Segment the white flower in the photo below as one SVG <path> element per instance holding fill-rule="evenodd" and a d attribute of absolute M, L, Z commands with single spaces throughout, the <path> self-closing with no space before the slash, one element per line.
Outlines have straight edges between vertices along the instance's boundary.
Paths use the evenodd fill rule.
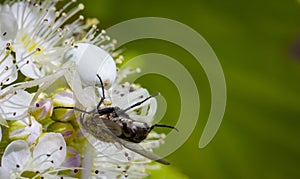
<path fill-rule="evenodd" d="M 149 176 L 149 174 L 146 170 L 151 162 L 151 160 L 144 157 L 130 150 L 116 144 L 107 143 L 97 140 L 89 135 L 88 137 L 89 142 L 86 147 L 84 157 L 82 164 L 83 169 L 82 174 L 82 178 L 99 178 L 103 179 L 120 178 L 133 178 L 131 179 L 139 178 L 143 178 Z M 142 145 L 145 150 L 152 151 L 153 148 L 157 148 L 163 141 L 164 135 L 160 135 L 152 132 L 145 141 L 136 145 Z"/>
<path fill-rule="evenodd" d="M 112 91 L 111 96 L 112 105 L 120 107 L 121 109 L 125 109 L 131 105 L 136 103 L 150 96 L 149 92 L 144 88 L 139 88 L 134 84 L 124 83 L 124 84 L 116 86 L 115 86 L 110 90 Z M 142 104 L 127 111 L 126 113 L 133 119 L 138 121 L 142 121 L 147 123 L 151 123 L 156 112 L 157 108 L 157 103 L 155 99 L 156 98 L 153 98 L 148 100 Z"/>
<path fill-rule="evenodd" d="M 30 147 L 25 141 L 21 140 L 17 140 L 10 143 L 7 147 L 2 157 L 0 170 L 0 174 L 1 178 L 23 178 L 26 173 L 31 176 L 27 178 L 52 176 L 52 177 L 56 176 L 59 171 L 68 169 L 61 166 L 66 156 L 66 144 L 63 138 L 60 134 L 52 133 L 48 133 L 41 137 L 40 138 L 38 144 L 34 148 L 31 153 Z"/>
<path fill-rule="evenodd" d="M 18 120 L 23 119 L 28 116 L 28 109 L 30 105 L 33 95 L 24 90 L 18 90 L 13 93 L 11 93 L 7 95 L 3 98 L 0 98 L 0 114 L 3 119 L 8 120 Z M 6 91 L 6 89 L 2 90 L 1 89 L 1 93 Z"/>
<path fill-rule="evenodd" d="M 10 45 L 12 38 L 13 40 L 16 36 L 17 30 L 17 25 L 16 20 L 10 10 L 9 6 L 5 5 L 5 6 L 0 7 L 0 63 L 0 86 L 1 86 L 12 83 L 13 82 L 17 79 L 17 71 L 16 67 L 13 62 L 14 60 L 12 55 L 10 55 L 11 53 Z"/>
<path fill-rule="evenodd" d="M 57 1 L 46 0 L 40 3 L 33 3 L 32 1 L 13 1 L 1 7 L 0 20 L 0 29 L 1 33 L 0 44 L 1 50 L 0 61 L 4 62 L 1 70 L 5 69 L 6 74 L 11 74 L 2 76 L 1 82 L 4 83 L 12 82 L 16 79 L 17 73 L 17 69 L 21 71 L 26 76 L 33 79 L 40 78 L 46 74 L 53 73 L 57 67 L 61 66 L 64 53 L 68 49 L 63 45 L 72 39 L 72 32 L 62 27 L 66 26 L 65 22 L 75 14 L 84 8 L 82 4 L 79 5 L 66 13 L 64 10 L 73 3 L 66 4 L 62 9 L 58 10 L 55 7 Z M 78 20 L 69 25 L 77 28 L 79 25 Z M 6 79 L 10 76 L 9 80 Z"/>
<path fill-rule="evenodd" d="M 136 153 L 134 149 L 121 142 L 107 143 L 96 139 L 89 135 L 85 136 L 81 134 L 80 126 L 76 122 L 74 112 L 70 106 L 81 106 L 91 108 L 99 102 L 94 99 L 94 93 L 82 94 L 91 89 L 95 93 L 95 85 L 100 87 L 100 82 L 97 77 L 99 74 L 105 85 L 107 98 L 101 107 L 107 107 L 110 103 L 123 109 L 150 96 L 147 90 L 137 85 L 128 83 L 120 84 L 127 75 L 136 72 L 131 70 L 123 70 L 117 73 L 116 63 L 122 63 L 123 57 L 119 55 L 120 51 L 114 52 L 116 41 L 109 38 L 104 30 L 100 31 L 95 25 L 99 22 L 94 19 L 83 22 L 84 18 L 80 16 L 74 21 L 68 24 L 70 18 L 83 8 L 83 4 L 70 8 L 76 0 L 69 1 L 60 9 L 56 8 L 57 0 L 34 1 L 29 0 L 7 1 L 5 5 L 0 6 L 0 125 L 9 126 L 8 135 L 4 135 L 2 141 L 9 144 L 1 157 L 0 178 L 72 178 L 68 176 L 79 176 L 81 170 L 82 178 L 142 178 L 148 176 L 146 169 L 151 160 L 156 160 L 151 153 L 146 155 Z M 141 104 L 125 112 L 134 120 L 151 123 L 158 107 L 154 97 Z M 139 144 L 141 149 L 149 152 L 160 145 L 163 141 L 164 136 L 151 132 L 146 139 Z M 64 90 L 60 93 L 52 88 L 60 86 Z M 70 107 L 63 109 L 53 108 L 61 106 Z M 66 156 L 67 146 L 69 149 L 67 158 Z M 58 133 L 41 133 L 45 131 Z M 48 92 L 54 92 L 48 97 Z M 0 142 L 2 136 L 0 127 Z M 91 145 L 87 141 L 92 141 Z"/>
<path fill-rule="evenodd" d="M 16 120 L 9 123 L 10 126 L 8 130 L 9 134 L 9 139 L 14 140 L 19 139 L 26 140 L 29 145 L 34 144 L 36 140 L 42 133 L 42 126 L 33 118 L 35 117 L 29 116 L 31 117 L 27 117 L 21 120 Z"/>

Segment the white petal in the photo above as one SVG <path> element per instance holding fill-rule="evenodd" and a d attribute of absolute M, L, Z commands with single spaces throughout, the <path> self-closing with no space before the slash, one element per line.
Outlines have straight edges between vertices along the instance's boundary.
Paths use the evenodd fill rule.
<path fill-rule="evenodd" d="M 42 170 L 46 169 L 50 167 L 54 167 L 54 168 L 58 167 L 62 164 L 65 159 L 66 155 L 66 144 L 62 135 L 57 133 L 47 133 L 39 139 L 39 141 L 33 152 L 34 164 L 34 165 L 38 167 Z"/>
<path fill-rule="evenodd" d="M 66 179 L 79 179 L 77 178 L 70 177 L 68 176 L 64 176 L 53 174 L 42 174 L 41 176 L 46 179 L 57 179 L 61 178 Z"/>
<path fill-rule="evenodd" d="M 90 147 L 86 148 L 84 155 L 84 157 L 82 161 L 82 165 L 83 169 L 82 171 L 81 178 L 89 178 L 89 177 L 92 172 L 93 165 L 93 161 L 92 161 L 94 156 L 93 155 L 94 151 L 93 150 L 95 149 L 91 149 L 91 145 Z M 87 144 L 89 145 L 88 142 Z"/>
<path fill-rule="evenodd" d="M 18 29 L 17 21 L 15 17 L 13 15 L 8 6 L 9 5 L 6 5 L 1 8 L 0 17 L 0 30 L 1 36 L 3 40 L 13 40 L 17 37 L 16 36 Z M 5 35 L 2 34 L 6 33 L 5 34 Z"/>
<path fill-rule="evenodd" d="M 21 121 L 21 120 L 15 122 L 21 123 L 19 124 L 22 126 L 26 126 L 26 127 L 13 131 L 9 133 L 9 138 L 16 138 L 20 137 L 22 138 L 24 136 L 28 136 L 26 140 L 28 143 L 30 145 L 36 142 L 36 139 L 40 136 L 42 132 L 42 128 L 41 124 L 38 123 L 34 118 L 34 117 L 26 117 L 26 118 Z M 32 125 L 29 125 L 30 124 Z"/>
<path fill-rule="evenodd" d="M 14 16 L 17 20 L 17 22 L 19 29 L 27 28 L 28 32 L 32 32 L 32 31 L 34 27 L 29 25 L 35 22 L 36 19 L 38 19 L 35 12 L 36 10 L 36 8 L 31 8 L 29 5 L 29 3 L 19 2 L 12 4 L 11 10 Z"/>
<path fill-rule="evenodd" d="M 6 58 L 5 57 L 6 53 L 5 55 L 3 52 L 0 56 L 0 62 L 1 60 L 0 66 L 0 83 L 2 83 L 6 85 L 11 83 L 15 81 L 17 78 L 17 72 L 16 67 L 13 63 L 13 60 L 11 55 Z M 6 59 L 4 60 L 1 59 L 5 59 L 4 58 Z"/>
<path fill-rule="evenodd" d="M 34 58 L 33 60 L 32 56 L 26 58 L 26 57 L 28 54 L 20 50 L 16 52 L 16 60 L 20 69 L 20 70 L 25 76 L 33 79 L 37 79 L 43 76 L 43 75 L 36 64 L 34 64 Z"/>
<path fill-rule="evenodd" d="M 1 166 L 2 166 L 8 169 L 9 171 L 14 170 L 22 170 L 24 166 L 28 161 L 30 156 L 31 156 L 30 151 L 28 145 L 25 141 L 21 140 L 17 140 L 10 143 L 5 150 L 5 151 L 2 158 Z"/>
<path fill-rule="evenodd" d="M 147 90 L 143 88 L 140 88 L 136 90 L 131 92 L 129 91 L 123 91 L 120 89 L 112 89 L 113 93 L 112 94 L 112 102 L 115 106 L 119 106 L 122 110 L 136 103 L 141 101 L 146 98 L 150 96 Z M 140 105 L 128 111 L 127 113 L 131 118 L 135 120 L 139 120 L 145 122 L 150 122 L 152 121 L 157 109 L 157 103 L 155 98 L 152 98 Z M 138 113 L 134 110 L 139 109 Z"/>
<path fill-rule="evenodd" d="M 0 143 L 2 139 L 2 129 L 0 125 Z"/>
<path fill-rule="evenodd" d="M 4 119 L 9 120 L 18 120 L 23 118 L 28 115 L 28 108 L 31 102 L 33 95 L 25 91 L 19 90 L 14 94 L 9 94 L 2 99 L 0 99 L 0 113 Z"/>

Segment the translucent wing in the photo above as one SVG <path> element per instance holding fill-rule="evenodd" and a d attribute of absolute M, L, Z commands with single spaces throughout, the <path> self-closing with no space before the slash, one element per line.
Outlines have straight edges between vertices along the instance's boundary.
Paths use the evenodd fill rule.
<path fill-rule="evenodd" d="M 167 161 L 163 159 L 162 159 L 151 152 L 146 150 L 147 149 L 145 149 L 140 145 L 136 143 L 129 142 L 121 139 L 118 139 L 118 142 L 121 143 L 124 147 L 141 155 L 147 158 L 155 161 L 165 165 L 169 165 L 170 163 Z"/>
<path fill-rule="evenodd" d="M 115 143 L 115 142 L 119 143 L 126 148 L 143 156 L 147 158 L 155 161 L 165 165 L 169 165 L 170 164 L 167 160 L 162 159 L 151 152 L 145 149 L 140 145 L 137 143 L 129 142 L 124 140 L 114 135 L 119 132 L 118 131 L 113 131 L 118 129 L 104 123 L 100 116 L 96 114 L 91 114 L 93 115 L 87 115 L 87 118 L 83 119 L 84 117 L 81 118 L 81 123 L 84 128 L 92 135 L 99 140 L 106 142 Z"/>
<path fill-rule="evenodd" d="M 114 143 L 117 141 L 118 137 L 112 133 L 112 131 L 105 125 L 103 121 L 98 114 L 93 114 L 89 115 L 82 115 L 80 120 L 81 124 L 85 130 L 99 140 L 103 141 L 104 142 Z"/>

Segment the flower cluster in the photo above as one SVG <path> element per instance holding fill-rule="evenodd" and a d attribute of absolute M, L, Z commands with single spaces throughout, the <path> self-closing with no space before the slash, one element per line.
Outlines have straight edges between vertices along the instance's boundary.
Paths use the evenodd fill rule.
<path fill-rule="evenodd" d="M 6 178 L 142 178 L 149 175 L 146 170 L 151 160 L 125 148 L 98 140 L 84 131 L 79 121 L 80 115 L 71 108 L 77 106 L 83 111 L 96 107 L 99 97 L 97 90 L 100 83 L 96 77 L 96 73 L 103 79 L 107 99 L 104 104 L 125 108 L 150 95 L 147 90 L 135 84 L 121 83 L 126 76 L 137 71 L 126 69 L 117 71 L 116 64 L 122 62 L 123 57 L 114 51 L 116 42 L 108 37 L 104 30 L 100 31 L 96 26 L 98 22 L 96 19 L 86 19 L 80 15 L 75 21 L 69 22 L 78 12 L 84 8 L 83 4 L 75 5 L 76 0 L 69 1 L 59 9 L 57 6 L 58 0 L 46 0 L 42 1 L 20 0 L 16 1 L 12 0 L 0 5 L 0 143 L 0 155 L 1 161 L 0 176 Z M 157 105 L 155 99 L 151 99 L 141 105 L 126 112 L 131 118 L 151 123 L 155 114 Z M 163 141 L 164 135 L 151 132 L 146 140 L 140 144 L 149 150 L 159 146 Z M 69 109 L 55 107 L 70 107 Z"/>

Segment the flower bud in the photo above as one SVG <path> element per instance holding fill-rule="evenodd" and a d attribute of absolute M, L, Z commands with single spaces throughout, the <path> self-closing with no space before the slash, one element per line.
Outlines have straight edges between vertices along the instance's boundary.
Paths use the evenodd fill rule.
<path fill-rule="evenodd" d="M 72 125 L 68 123 L 58 122 L 56 122 L 52 124 L 46 129 L 50 132 L 61 133 L 67 143 L 72 141 L 74 139 L 75 135 L 75 131 Z"/>
<path fill-rule="evenodd" d="M 48 98 L 47 94 L 43 93 L 38 97 L 38 98 L 36 102 L 35 101 L 35 106 L 32 107 L 30 112 L 32 116 L 34 116 L 35 117 L 37 121 L 42 121 L 52 116 L 53 108 L 53 104 L 51 99 L 49 98 Z"/>
<path fill-rule="evenodd" d="M 73 98 L 73 94 L 71 90 L 61 88 L 63 89 L 59 89 L 52 95 L 52 99 L 54 107 L 71 107 L 75 106 L 75 101 Z M 53 120 L 60 121 L 64 122 L 73 120 L 75 117 L 74 110 L 70 109 L 58 108 L 54 110 L 53 116 Z"/>
<path fill-rule="evenodd" d="M 68 167 L 80 167 L 81 163 L 81 158 L 80 154 L 75 148 L 71 147 L 67 147 L 67 155 L 65 161 L 64 160 L 63 166 Z"/>

